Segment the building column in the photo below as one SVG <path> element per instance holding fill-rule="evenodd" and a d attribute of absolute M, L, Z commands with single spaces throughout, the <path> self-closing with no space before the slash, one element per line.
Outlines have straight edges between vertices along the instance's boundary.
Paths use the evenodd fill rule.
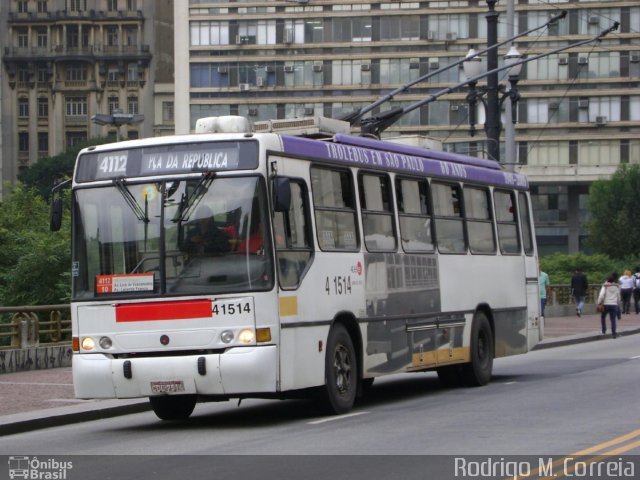
<path fill-rule="evenodd" d="M 568 241 L 568 254 L 575 254 L 580 252 L 580 229 L 579 206 L 579 202 L 580 186 L 576 185 L 568 185 L 567 213 Z"/>

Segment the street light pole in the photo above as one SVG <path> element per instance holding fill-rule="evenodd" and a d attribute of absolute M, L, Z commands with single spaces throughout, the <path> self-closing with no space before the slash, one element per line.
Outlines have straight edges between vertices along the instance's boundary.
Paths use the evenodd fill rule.
<path fill-rule="evenodd" d="M 488 156 L 497 162 L 500 163 L 500 112 L 498 94 L 498 73 L 494 72 L 487 75 L 487 110 L 486 127 Z M 498 21 L 499 13 L 495 11 L 495 5 L 498 0 L 486 0 L 489 7 L 489 12 L 486 16 L 487 22 L 487 42 L 489 48 L 498 43 Z M 495 47 L 487 52 L 487 70 L 490 72 L 498 68 L 498 52 Z"/>

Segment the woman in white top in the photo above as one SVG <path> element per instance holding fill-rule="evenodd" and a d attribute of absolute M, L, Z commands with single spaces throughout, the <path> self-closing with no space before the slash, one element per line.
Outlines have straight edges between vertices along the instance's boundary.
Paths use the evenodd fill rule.
<path fill-rule="evenodd" d="M 608 314 L 610 318 L 612 334 L 613 339 L 617 337 L 616 328 L 616 322 L 620 299 L 620 288 L 613 273 L 602 286 L 598 298 L 598 303 L 604 305 L 604 310 L 601 315 L 602 334 L 606 334 L 606 315 Z"/>
<path fill-rule="evenodd" d="M 619 278 L 620 292 L 622 300 L 622 311 L 625 315 L 630 313 L 631 296 L 632 297 L 634 286 L 634 278 L 630 270 L 625 270 L 624 275 Z"/>

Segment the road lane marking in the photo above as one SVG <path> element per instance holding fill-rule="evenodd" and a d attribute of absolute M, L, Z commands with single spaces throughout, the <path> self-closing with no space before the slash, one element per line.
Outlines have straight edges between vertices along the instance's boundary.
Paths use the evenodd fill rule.
<path fill-rule="evenodd" d="M 308 422 L 309 425 L 316 425 L 330 422 L 340 420 L 347 418 L 358 416 L 366 414 L 368 414 L 371 412 L 365 411 L 363 412 L 356 412 L 348 414 L 337 416 L 326 418 L 319 420 Z"/>
<path fill-rule="evenodd" d="M 33 382 L 16 382 L 4 381 L 0 381 L 0 385 L 10 385 L 33 386 L 73 386 L 73 384 L 59 383 L 55 383 Z"/>

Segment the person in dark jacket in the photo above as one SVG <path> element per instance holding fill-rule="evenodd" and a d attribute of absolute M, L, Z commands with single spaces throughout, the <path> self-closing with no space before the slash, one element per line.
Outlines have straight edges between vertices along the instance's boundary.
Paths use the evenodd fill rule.
<path fill-rule="evenodd" d="M 575 300 L 576 304 L 576 313 L 579 318 L 582 315 L 584 307 L 586 296 L 588 289 L 588 281 L 586 275 L 582 272 L 580 268 L 576 268 L 575 272 L 571 279 L 571 293 Z"/>

